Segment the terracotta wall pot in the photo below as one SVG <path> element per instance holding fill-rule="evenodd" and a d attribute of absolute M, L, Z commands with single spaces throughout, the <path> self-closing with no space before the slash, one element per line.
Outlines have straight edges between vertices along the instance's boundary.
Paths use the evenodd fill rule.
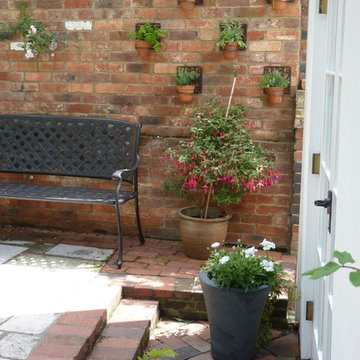
<path fill-rule="evenodd" d="M 272 87 L 274 88 L 267 88 L 266 87 L 265 92 L 267 95 L 267 100 L 269 104 L 278 104 L 282 102 L 282 98 L 284 93 L 284 89 L 282 88 Z"/>
<path fill-rule="evenodd" d="M 148 60 L 150 56 L 152 49 L 153 51 L 153 46 L 149 43 L 146 41 L 140 40 L 136 40 L 135 43 L 135 47 L 139 58 L 143 60 Z"/>
<path fill-rule="evenodd" d="M 225 46 L 223 49 L 223 55 L 224 59 L 236 59 L 238 50 L 239 48 L 238 44 L 234 42 L 234 43 L 226 45 Z"/>
<path fill-rule="evenodd" d="M 275 0 L 274 4 L 272 1 L 273 7 L 276 10 L 282 10 L 286 8 L 287 6 L 287 2 L 285 1 Z"/>
<path fill-rule="evenodd" d="M 194 9 L 195 5 L 195 0 L 181 0 L 179 1 L 180 5 L 180 8 L 184 11 L 192 11 Z"/>
<path fill-rule="evenodd" d="M 176 86 L 176 88 L 178 95 L 179 102 L 184 103 L 191 103 L 193 98 L 195 87 L 195 85 L 188 85 L 184 86 Z"/>
<path fill-rule="evenodd" d="M 186 207 L 179 210 L 178 213 L 180 217 L 179 232 L 185 254 L 191 258 L 200 259 L 206 259 L 209 257 L 210 251 L 208 250 L 214 242 L 223 242 L 226 238 L 229 220 L 231 216 L 225 213 L 222 217 L 218 217 L 205 219 L 191 216 L 192 215 L 199 215 L 199 208 L 193 207 Z M 214 212 L 219 209 L 211 208 L 208 212 Z"/>
<path fill-rule="evenodd" d="M 207 272 L 200 272 L 200 278 L 201 286 L 203 291 L 210 328 L 211 348 L 213 359 L 220 360 L 252 360 L 255 354 L 257 335 L 264 307 L 271 287 L 267 285 L 262 285 L 253 292 L 246 293 L 241 289 L 236 288 L 226 289 L 222 288 L 209 278 Z"/>

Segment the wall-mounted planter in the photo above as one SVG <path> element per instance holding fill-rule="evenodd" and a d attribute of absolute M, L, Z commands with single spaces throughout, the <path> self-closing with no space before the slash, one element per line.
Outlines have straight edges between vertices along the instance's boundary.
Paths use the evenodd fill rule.
<path fill-rule="evenodd" d="M 165 33 L 161 28 L 161 23 L 138 23 L 135 27 L 135 31 L 130 32 L 130 36 L 136 39 L 135 44 L 135 48 L 137 52 L 139 59 L 147 61 L 150 57 L 152 50 L 156 52 L 160 51 L 161 47 L 161 38 L 165 37 Z"/>
<path fill-rule="evenodd" d="M 227 60 L 231 60 L 236 59 L 239 50 L 246 50 L 247 27 L 247 23 L 240 23 L 234 20 L 228 20 L 220 23 L 220 36 L 219 40 L 216 45 L 219 46 L 223 54 L 223 58 Z"/>
<path fill-rule="evenodd" d="M 290 93 L 291 79 L 291 67 L 287 66 L 265 66 L 264 69 L 264 75 L 269 74 L 276 73 L 276 81 L 271 75 L 271 79 L 268 78 L 268 84 L 271 84 L 272 87 L 268 87 L 264 88 L 264 80 L 265 76 L 263 76 L 262 83 L 259 85 L 265 89 L 264 92 L 267 96 L 267 101 L 269 105 L 280 104 L 282 101 L 284 93 L 288 94 Z M 284 79 L 288 84 L 283 84 Z M 279 77 L 283 79 L 279 81 Z"/>
<path fill-rule="evenodd" d="M 286 8 L 287 7 L 287 3 L 292 2 L 294 2 L 294 0 L 267 0 L 268 3 L 272 5 L 272 7 L 276 10 L 282 10 Z"/>
<path fill-rule="evenodd" d="M 181 10 L 186 11 L 186 12 L 191 11 L 194 9 L 195 5 L 203 5 L 203 0 L 178 0 L 178 3 L 181 9 Z"/>
<path fill-rule="evenodd" d="M 177 69 L 177 74 L 175 79 L 177 84 L 176 89 L 178 95 L 178 99 L 180 103 L 187 104 L 191 103 L 193 99 L 194 93 L 201 93 L 202 89 L 202 67 L 198 66 L 178 66 Z M 187 76 L 188 80 L 182 76 L 182 80 L 183 80 L 181 84 L 178 83 L 178 79 L 179 73 L 183 73 L 181 72 L 196 74 L 194 78 L 190 79 L 188 74 Z"/>

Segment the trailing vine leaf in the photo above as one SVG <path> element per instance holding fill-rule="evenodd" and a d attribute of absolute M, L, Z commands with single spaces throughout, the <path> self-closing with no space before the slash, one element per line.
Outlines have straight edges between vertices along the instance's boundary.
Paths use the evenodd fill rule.
<path fill-rule="evenodd" d="M 344 252 L 334 251 L 333 256 L 338 259 L 339 263 L 342 265 L 346 264 L 347 263 L 355 263 L 354 259 L 352 258 L 351 254 L 345 251 Z"/>
<path fill-rule="evenodd" d="M 310 278 L 314 280 L 331 274 L 340 269 L 341 267 L 340 265 L 334 262 L 331 261 L 324 265 L 324 266 L 313 269 L 303 273 L 303 276 L 310 276 Z"/>
<path fill-rule="evenodd" d="M 358 287 L 360 287 L 360 270 L 356 270 L 358 271 L 351 272 L 349 276 L 350 282 L 351 282 L 353 286 Z"/>

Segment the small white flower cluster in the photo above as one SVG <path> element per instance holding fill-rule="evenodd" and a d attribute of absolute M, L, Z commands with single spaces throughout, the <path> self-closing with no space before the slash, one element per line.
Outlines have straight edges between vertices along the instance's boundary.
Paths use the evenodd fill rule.
<path fill-rule="evenodd" d="M 275 243 L 268 241 L 265 239 L 259 244 L 263 247 L 263 250 L 267 251 L 273 249 L 275 249 L 276 248 Z"/>
<path fill-rule="evenodd" d="M 35 57 L 39 53 L 33 48 L 34 46 L 34 42 L 30 40 L 26 43 L 25 50 L 25 58 L 27 59 L 31 59 Z M 51 52 L 51 56 L 53 57 L 55 56 L 54 52 L 57 48 L 58 44 L 56 40 L 57 39 L 52 39 L 51 43 L 48 48 Z M 37 29 L 34 25 L 30 25 L 28 32 L 28 34 L 33 35 L 37 34 Z"/>
<path fill-rule="evenodd" d="M 260 264 L 265 270 L 265 271 L 270 272 L 274 271 L 274 263 L 271 261 L 266 260 L 262 260 Z"/>
<path fill-rule="evenodd" d="M 269 260 L 263 259 L 260 263 L 260 264 L 264 269 L 265 271 L 269 272 L 273 272 L 274 270 L 274 262 L 273 262 Z M 263 250 L 268 251 L 276 248 L 275 243 L 269 241 L 265 239 L 259 244 L 263 247 Z M 255 257 L 255 253 L 259 251 L 253 246 L 252 247 L 244 250 L 245 256 L 246 258 Z M 230 258 L 227 254 L 219 259 L 219 263 L 222 264 L 226 264 L 230 259 Z M 211 245 L 212 249 L 216 249 L 221 246 L 219 242 L 216 242 Z M 219 257 L 220 256 L 219 252 L 214 254 Z M 234 245 L 233 250 L 236 250 L 236 247 Z M 240 238 L 239 241 L 240 243 Z"/>

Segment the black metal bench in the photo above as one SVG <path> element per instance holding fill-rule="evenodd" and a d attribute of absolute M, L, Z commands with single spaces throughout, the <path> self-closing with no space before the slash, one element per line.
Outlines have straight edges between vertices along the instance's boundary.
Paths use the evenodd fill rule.
<path fill-rule="evenodd" d="M 118 120 L 86 118 L 78 118 L 35 115 L 0 115 L 0 172 L 81 177 L 116 180 L 113 190 L 93 188 L 87 188 L 40 185 L 8 182 L 4 178 L 0 184 L 0 198 L 78 203 L 105 204 L 115 206 L 117 218 L 119 251 L 117 266 L 121 268 L 123 253 L 123 238 L 120 220 L 120 205 L 134 199 L 138 232 L 141 244 L 145 244 L 141 229 L 138 198 L 138 176 L 139 156 L 138 152 L 140 137 L 141 125 Z M 121 188 L 123 180 L 131 185 L 129 190 L 125 191 Z"/>

